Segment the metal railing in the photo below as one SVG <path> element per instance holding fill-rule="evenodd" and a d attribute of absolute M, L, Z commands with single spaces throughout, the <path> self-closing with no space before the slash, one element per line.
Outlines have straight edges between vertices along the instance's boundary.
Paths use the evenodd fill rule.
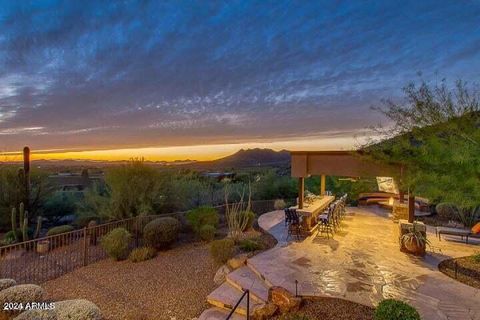
<path fill-rule="evenodd" d="M 68 232 L 0 247 L 0 278 L 13 278 L 19 283 L 30 283 L 39 284 L 58 277 L 79 268 L 106 258 L 107 254 L 100 245 L 101 238 L 115 228 L 122 227 L 132 233 L 131 248 L 140 247 L 143 243 L 142 230 L 147 223 L 158 217 L 175 216 L 184 224 L 186 211 L 157 215 L 141 216 L 124 219 Z M 259 214 L 273 210 L 274 200 L 263 200 L 259 201 L 252 201 L 252 211 Z M 225 214 L 225 205 L 215 206 L 221 216 Z"/>
<path fill-rule="evenodd" d="M 250 318 L 250 296 L 249 291 L 248 289 L 244 291 L 242 295 L 239 299 L 236 304 L 232 309 L 226 319 L 227 320 L 231 319 L 231 318 L 242 301 L 245 296 L 247 297 L 247 301 L 246 316 L 247 320 L 251 319 Z"/>

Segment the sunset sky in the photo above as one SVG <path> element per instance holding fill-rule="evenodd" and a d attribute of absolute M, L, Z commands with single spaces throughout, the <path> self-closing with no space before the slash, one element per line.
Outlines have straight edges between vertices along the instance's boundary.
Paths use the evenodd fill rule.
<path fill-rule="evenodd" d="M 480 1 L 246 1 L 12 1 L 0 1 L 0 153 L 20 151 L 25 144 L 37 151 L 36 158 L 126 159 L 133 156 L 143 156 L 150 160 L 209 159 L 227 155 L 241 148 L 260 147 L 297 150 L 350 149 L 355 146 L 355 138 L 364 134 L 367 128 L 384 120 L 369 107 L 380 105 L 382 99 L 401 101 L 402 87 L 412 80 L 441 81 L 444 77 L 451 83 L 460 78 L 471 83 L 478 82 L 480 66 Z"/>

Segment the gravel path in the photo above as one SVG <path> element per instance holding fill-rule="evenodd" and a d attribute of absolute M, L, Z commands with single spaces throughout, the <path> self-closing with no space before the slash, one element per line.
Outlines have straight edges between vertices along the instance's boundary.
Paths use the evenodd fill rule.
<path fill-rule="evenodd" d="M 128 261 L 116 262 L 108 259 L 74 271 L 59 278 L 47 282 L 42 285 L 47 291 L 49 299 L 56 300 L 85 298 L 92 301 L 100 307 L 106 319 L 110 320 L 125 319 L 129 320 L 172 319 L 180 320 L 196 318 L 208 305 L 204 298 L 216 287 L 212 280 L 217 269 L 209 254 L 208 245 L 199 243 L 184 244 L 172 250 L 160 252 L 158 256 L 151 260 L 134 264 Z"/>

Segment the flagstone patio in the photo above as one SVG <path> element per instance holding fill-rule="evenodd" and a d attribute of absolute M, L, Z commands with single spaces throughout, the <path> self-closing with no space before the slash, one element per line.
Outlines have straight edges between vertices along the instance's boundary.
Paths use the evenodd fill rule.
<path fill-rule="evenodd" d="M 480 290 L 462 284 L 442 274 L 437 267 L 439 262 L 448 258 L 470 255 L 480 250 L 480 245 L 466 245 L 459 242 L 444 240 L 438 241 L 429 227 L 428 237 L 432 244 L 425 258 L 419 258 L 408 255 L 399 251 L 398 240 L 398 226 L 389 219 L 386 211 L 375 207 L 348 208 L 349 215 L 343 221 L 341 230 L 329 239 L 315 235 L 299 241 L 292 239 L 286 240 L 286 229 L 283 222 L 284 215 L 283 211 L 276 211 L 264 214 L 259 219 L 259 225 L 276 237 L 279 242 L 277 246 L 248 260 L 247 265 L 263 278 L 269 286 L 280 285 L 295 293 L 295 281 L 298 281 L 297 291 L 301 295 L 314 295 L 338 297 L 368 305 L 375 305 L 384 298 L 396 298 L 410 303 L 418 309 L 424 320 L 462 319 L 475 320 L 480 319 Z"/>

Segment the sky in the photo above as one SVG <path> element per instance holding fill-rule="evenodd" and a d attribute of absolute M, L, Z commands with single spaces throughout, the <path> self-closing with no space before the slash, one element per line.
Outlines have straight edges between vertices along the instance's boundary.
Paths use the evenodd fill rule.
<path fill-rule="evenodd" d="M 352 149 L 369 126 L 385 121 L 380 115 L 369 108 L 380 105 L 383 98 L 402 102 L 402 87 L 421 78 L 431 82 L 462 79 L 474 84 L 478 81 L 480 66 L 480 1 L 247 1 L 32 1 L 0 0 L 0 152 L 17 152 L 27 145 L 42 158 L 74 158 L 115 159 L 143 156 L 150 160 L 209 159 L 222 156 L 246 147 L 298 150 Z"/>

